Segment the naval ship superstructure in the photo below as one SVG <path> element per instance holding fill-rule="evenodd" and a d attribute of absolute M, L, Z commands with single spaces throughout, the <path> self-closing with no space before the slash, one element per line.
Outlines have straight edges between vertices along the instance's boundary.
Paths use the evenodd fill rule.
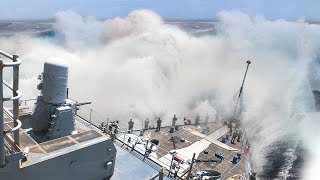
<path fill-rule="evenodd" d="M 73 179 L 82 180 L 93 180 L 110 179 L 114 172 L 114 168 L 116 155 L 116 149 L 109 135 L 104 134 L 87 120 L 79 118 L 76 113 L 80 106 L 89 103 L 81 103 L 68 99 L 68 66 L 60 62 L 55 59 L 51 59 L 44 63 L 44 69 L 42 74 L 39 78 L 41 81 L 38 88 L 41 92 L 37 98 L 34 106 L 26 106 L 21 103 L 20 99 L 22 94 L 19 90 L 19 66 L 21 62 L 20 58 L 16 55 L 11 55 L 0 50 L 0 62 L 1 66 L 0 79 L 0 110 L 0 151 L 0 179 L 7 180 L 15 180 L 19 179 L 28 180 L 40 179 L 53 180 L 69 180 Z M 4 68 L 13 68 L 12 85 L 4 80 Z M 3 97 L 8 94 L 12 95 L 12 97 Z M 12 93 L 6 93 L 9 89 Z"/>

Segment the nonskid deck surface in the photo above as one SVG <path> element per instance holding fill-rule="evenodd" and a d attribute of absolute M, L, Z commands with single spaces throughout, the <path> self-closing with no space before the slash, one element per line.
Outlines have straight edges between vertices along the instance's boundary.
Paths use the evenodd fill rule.
<path fill-rule="evenodd" d="M 89 124 L 84 125 L 82 122 L 79 122 L 79 118 L 76 118 L 75 128 L 79 133 L 75 134 L 48 141 L 40 143 L 35 141 L 32 137 L 27 131 L 30 128 L 24 129 L 20 129 L 19 132 L 20 143 L 19 148 L 24 152 L 28 147 L 28 161 L 21 163 L 21 167 L 26 167 L 41 161 L 44 159 L 58 155 L 63 151 L 69 150 L 84 146 L 89 143 L 106 139 L 109 139 L 109 136 L 106 136 L 100 131 Z M 28 125 L 30 122 L 31 114 L 30 107 L 26 107 L 22 106 L 19 110 L 19 116 L 28 115 L 27 118 L 23 119 L 22 122 Z M 6 150 L 5 148 L 7 154 L 15 150 L 10 143 L 6 141 Z M 7 117 L 4 121 L 8 122 L 5 127 L 8 129 L 14 125 Z"/>
<path fill-rule="evenodd" d="M 204 161 L 219 160 L 213 155 L 217 152 L 223 154 L 224 159 L 221 163 L 213 162 L 196 162 L 193 166 L 192 173 L 195 174 L 200 170 L 216 170 L 222 174 L 222 179 L 227 179 L 235 175 L 241 175 L 247 178 L 246 167 L 246 158 L 242 151 L 244 147 L 243 142 L 236 142 L 236 145 L 230 143 L 230 139 L 225 143 L 220 142 L 222 137 L 225 137 L 229 132 L 229 128 L 225 125 L 219 122 L 220 123 L 208 123 L 209 130 L 205 133 L 203 132 L 204 124 L 198 126 L 192 125 L 185 125 L 179 126 L 179 129 L 173 133 L 170 133 L 170 127 L 162 127 L 160 131 L 156 132 L 154 129 L 146 130 L 141 137 L 140 131 L 135 131 L 131 133 L 143 140 L 151 140 L 155 139 L 160 141 L 159 146 L 156 151 L 151 153 L 147 158 L 149 159 L 160 167 L 165 167 L 169 170 L 171 165 L 172 157 L 172 150 L 175 150 L 175 157 L 181 160 L 181 161 L 177 175 L 181 177 L 186 177 L 185 173 L 188 171 L 193 153 L 197 153 L 195 159 Z M 61 138 L 62 142 L 61 145 L 65 146 L 80 141 L 86 141 L 88 137 L 97 138 L 95 134 L 90 134 L 91 131 L 84 131 L 83 127 L 75 126 L 79 133 L 78 135 L 73 135 L 71 141 L 69 136 L 66 140 L 71 143 L 66 143 Z M 44 147 L 28 140 L 28 138 L 21 138 L 22 142 L 21 145 L 30 147 L 30 152 L 38 154 L 47 153 L 46 150 L 50 151 L 51 145 L 47 147 L 44 142 Z M 120 138 L 123 136 L 130 136 L 130 134 L 122 132 L 123 133 L 117 134 L 117 138 L 121 142 L 125 142 L 124 148 L 132 149 L 134 142 L 129 143 Z M 236 165 L 231 162 L 233 158 L 237 153 L 241 153 L 241 159 Z M 142 154 L 145 152 L 144 146 L 140 144 L 141 145 L 135 145 L 134 149 Z M 28 109 L 19 111 L 21 114 Z M 172 139 L 176 140 L 174 145 Z M 173 169 L 171 175 L 175 172 Z M 142 150 L 138 150 L 138 148 L 142 148 Z M 208 153 L 204 153 L 205 149 Z M 21 135 L 24 137 L 29 137 Z"/>
<path fill-rule="evenodd" d="M 138 151 L 143 154 L 145 150 L 141 144 L 137 145 L 135 140 L 128 141 L 126 136 L 139 137 L 142 141 L 155 139 L 160 141 L 157 150 L 149 155 L 150 158 L 161 166 L 166 167 L 169 171 L 172 161 L 172 154 L 174 151 L 175 157 L 174 163 L 180 161 L 177 175 L 180 176 L 186 177 L 185 173 L 188 171 L 193 153 L 197 154 L 194 159 L 208 162 L 198 162 L 194 163 L 192 171 L 193 174 L 200 170 L 214 170 L 220 172 L 222 175 L 222 179 L 227 179 L 235 175 L 240 175 L 247 178 L 246 165 L 247 160 L 245 154 L 243 153 L 244 143 L 235 141 L 235 144 L 230 144 L 231 136 L 228 141 L 224 143 L 220 142 L 223 137 L 230 133 L 228 127 L 221 123 L 208 123 L 209 130 L 207 133 L 203 133 L 204 125 L 197 126 L 191 125 L 179 126 L 179 130 L 173 133 L 170 133 L 170 127 L 163 127 L 158 133 L 154 129 L 146 130 L 141 137 L 140 131 L 134 131 L 131 135 L 127 133 L 119 134 L 117 136 L 119 141 L 123 143 L 123 147 L 130 148 Z M 241 153 L 241 159 L 236 165 L 231 162 L 236 155 Z M 215 156 L 215 153 L 219 153 L 223 155 L 225 159 L 220 162 L 211 162 L 220 160 Z M 175 139 L 175 145 L 172 140 L 172 139 Z"/>

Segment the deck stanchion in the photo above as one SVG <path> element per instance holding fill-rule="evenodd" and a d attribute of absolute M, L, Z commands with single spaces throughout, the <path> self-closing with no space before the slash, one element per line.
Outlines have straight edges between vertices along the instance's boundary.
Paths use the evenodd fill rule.
<path fill-rule="evenodd" d="M 170 168 L 168 174 L 169 177 L 171 172 L 171 171 L 174 158 L 173 154 L 172 156 L 171 163 L 170 164 Z"/>
<path fill-rule="evenodd" d="M 147 140 L 145 151 L 144 155 L 143 160 L 145 160 L 145 158 L 147 155 L 148 144 L 149 140 Z"/>
<path fill-rule="evenodd" d="M 3 62 L 4 61 L 0 60 L 0 66 L 1 70 L 0 75 L 0 98 L 1 96 L 0 103 L 0 135 L 0 168 L 4 167 L 5 165 L 5 155 L 4 138 L 4 125 L 3 108 L 3 98 L 2 100 L 3 94 L 3 83 L 2 85 L 3 77 L 2 70 L 3 66 Z"/>
<path fill-rule="evenodd" d="M 17 96 L 17 92 L 19 88 L 19 66 L 13 66 L 13 90 L 12 88 L 13 93 L 13 97 Z M 14 127 L 17 127 L 18 125 L 19 113 L 19 98 L 13 100 L 13 115 Z M 19 147 L 20 142 L 19 141 L 19 130 L 18 130 L 14 132 L 14 141 Z M 17 62 L 17 59 L 20 57 L 16 55 L 13 55 L 13 62 Z"/>
<path fill-rule="evenodd" d="M 90 128 L 92 124 L 92 109 L 90 109 Z"/>
<path fill-rule="evenodd" d="M 193 156 L 191 162 L 190 167 L 186 180 L 189 180 L 191 175 L 192 169 L 193 164 L 195 159 L 195 153 L 193 153 Z"/>

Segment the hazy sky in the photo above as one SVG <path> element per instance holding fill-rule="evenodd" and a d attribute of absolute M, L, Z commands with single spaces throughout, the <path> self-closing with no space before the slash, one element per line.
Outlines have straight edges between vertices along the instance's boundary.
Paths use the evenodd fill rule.
<path fill-rule="evenodd" d="M 155 11 L 165 18 L 168 19 L 206 19 L 214 18 L 217 13 L 224 10 L 239 10 L 252 15 L 262 15 L 271 19 L 277 19 L 281 18 L 288 19 L 293 19 L 304 18 L 312 20 L 320 20 L 320 15 L 319 11 L 320 4 L 320 0 L 1 0 L 0 19 L 43 19 L 52 18 L 57 11 L 72 10 L 83 15 L 91 15 L 100 18 L 105 18 L 117 16 L 123 16 L 135 9 L 150 9 Z"/>

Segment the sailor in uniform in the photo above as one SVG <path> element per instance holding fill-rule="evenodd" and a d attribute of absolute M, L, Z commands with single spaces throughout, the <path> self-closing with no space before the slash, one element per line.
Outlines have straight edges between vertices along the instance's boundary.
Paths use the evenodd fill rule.
<path fill-rule="evenodd" d="M 199 124 L 200 118 L 199 114 L 198 113 L 195 119 L 195 125 L 197 126 Z"/>
<path fill-rule="evenodd" d="M 129 129 L 128 127 L 129 133 L 132 133 L 132 131 L 134 123 L 131 118 L 129 122 L 128 121 Z"/>
<path fill-rule="evenodd" d="M 147 117 L 145 121 L 145 125 L 144 129 L 147 130 L 149 127 L 149 121 Z"/>
<path fill-rule="evenodd" d="M 235 132 L 233 132 L 233 133 L 231 141 L 231 144 L 236 144 L 234 142 L 239 133 L 238 129 L 237 128 Z"/>
<path fill-rule="evenodd" d="M 177 119 L 175 114 L 172 121 L 172 127 L 175 128 Z"/>
<path fill-rule="evenodd" d="M 204 122 L 206 126 L 207 126 L 209 119 L 209 115 L 207 114 L 205 118 L 205 122 Z"/>
<path fill-rule="evenodd" d="M 158 118 L 157 123 L 156 133 L 157 132 L 159 132 L 161 127 L 161 124 L 162 122 L 160 118 Z"/>

